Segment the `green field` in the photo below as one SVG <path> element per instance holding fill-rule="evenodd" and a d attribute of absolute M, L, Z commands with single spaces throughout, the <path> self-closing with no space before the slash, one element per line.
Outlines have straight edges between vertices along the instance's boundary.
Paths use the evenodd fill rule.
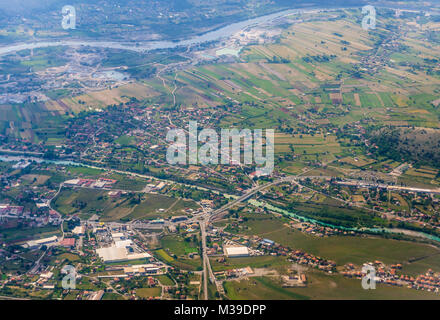
<path fill-rule="evenodd" d="M 402 287 L 397 287 L 381 284 L 377 284 L 375 290 L 364 290 L 361 285 L 361 280 L 345 278 L 339 275 L 330 275 L 318 272 L 312 272 L 307 274 L 307 287 L 301 288 L 282 288 L 278 278 L 258 277 L 253 277 L 248 280 L 236 281 L 229 281 L 224 284 L 226 294 L 231 300 L 244 299 L 263 299 L 267 300 L 274 299 L 289 299 L 302 300 L 315 299 L 336 300 L 343 299 L 366 300 L 401 299 L 440 299 L 438 295 L 434 293 L 419 291 Z"/>
<path fill-rule="evenodd" d="M 35 239 L 44 238 L 56 235 L 58 236 L 62 234 L 61 233 L 60 227 L 56 227 L 48 226 L 49 227 L 33 228 L 16 228 L 0 229 L 0 240 L 4 242 L 21 242 L 27 240 Z"/>
<path fill-rule="evenodd" d="M 172 286 L 176 283 L 167 275 L 160 275 L 155 277 L 160 283 L 161 284 L 165 286 Z"/>
<path fill-rule="evenodd" d="M 101 190 L 81 189 L 72 189 L 64 188 L 53 202 L 54 208 L 64 215 L 70 215 L 78 213 L 82 218 L 88 218 L 94 214 L 98 215 L 102 221 L 108 221 L 142 219 L 152 219 L 184 214 L 184 209 L 189 208 L 196 208 L 197 206 L 194 202 L 178 199 L 156 194 L 143 194 L 139 193 L 133 194 L 123 195 L 119 198 L 112 198 L 108 196 L 108 191 Z"/>
<path fill-rule="evenodd" d="M 161 241 L 161 246 L 167 250 L 169 252 L 170 252 L 175 255 L 178 256 L 186 255 L 193 252 L 197 253 L 198 251 L 198 243 L 196 242 L 183 240 L 182 237 L 174 236 L 165 236 Z"/>
<path fill-rule="evenodd" d="M 230 270 L 230 269 L 247 267 L 248 266 L 252 268 L 274 268 L 288 265 L 290 264 L 285 257 L 269 256 L 257 256 L 253 257 L 248 257 L 226 258 L 223 263 L 218 262 L 216 258 L 210 258 L 211 266 L 214 271 L 219 271 Z"/>
<path fill-rule="evenodd" d="M 157 288 L 140 288 L 136 289 L 136 296 L 141 297 L 139 298 L 147 299 L 153 297 L 160 297 L 161 293 L 161 288 L 159 287 L 155 287 Z"/>
<path fill-rule="evenodd" d="M 162 248 L 155 251 L 158 258 L 167 263 L 185 270 L 192 270 L 190 271 L 200 270 L 202 265 L 202 261 L 199 256 L 191 258 L 189 256 L 190 253 L 198 253 L 199 249 L 199 243 L 194 241 L 188 237 L 185 241 L 182 236 L 174 235 L 166 235 L 161 240 L 161 246 Z"/>
<path fill-rule="evenodd" d="M 432 246 L 425 244 L 373 237 L 334 236 L 323 238 L 312 236 L 290 228 L 286 226 L 278 219 L 257 215 L 257 219 L 250 219 L 243 224 L 248 228 L 243 233 L 250 235 L 258 235 L 262 237 L 270 239 L 294 250 L 299 249 L 317 256 L 334 261 L 339 265 L 350 263 L 361 265 L 364 263 L 379 260 L 387 264 L 401 263 L 409 270 L 425 273 L 430 267 L 435 271 L 440 272 L 440 260 L 438 255 L 440 250 Z M 426 257 L 426 260 L 422 259 L 415 262 L 409 263 L 409 260 Z"/>

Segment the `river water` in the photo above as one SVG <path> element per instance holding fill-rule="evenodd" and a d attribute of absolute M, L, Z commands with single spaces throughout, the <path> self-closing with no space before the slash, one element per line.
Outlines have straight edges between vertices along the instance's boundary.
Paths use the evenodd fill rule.
<path fill-rule="evenodd" d="M 289 15 L 299 13 L 305 13 L 338 10 L 336 9 L 323 9 L 316 8 L 312 9 L 290 9 L 267 15 L 231 24 L 213 31 L 208 32 L 204 34 L 187 39 L 174 42 L 172 41 L 150 41 L 138 44 L 130 43 L 125 43 L 113 41 L 100 41 L 70 40 L 44 41 L 15 44 L 0 48 L 0 55 L 3 55 L 23 50 L 59 46 L 86 46 L 102 48 L 119 49 L 140 52 L 144 52 L 159 49 L 170 49 L 178 47 L 186 47 L 207 42 L 219 40 L 230 36 L 240 31 L 250 27 L 270 22 L 279 18 Z"/>
<path fill-rule="evenodd" d="M 178 41 L 149 41 L 141 43 L 126 43 L 114 41 L 98 41 L 76 40 L 43 41 L 13 44 L 6 46 L 0 48 L 0 56 L 3 55 L 27 49 L 33 49 L 46 47 L 63 46 L 85 46 L 114 49 L 126 50 L 140 52 L 145 52 L 157 49 L 170 49 L 178 47 L 186 47 L 207 42 L 219 40 L 230 36 L 240 31 L 250 27 L 259 25 L 270 22 L 288 15 L 300 13 L 309 13 L 327 11 L 334 11 L 342 9 L 348 9 L 356 7 L 325 8 L 311 7 L 306 9 L 290 9 L 230 24 L 224 27 L 196 36 Z M 408 10 L 407 8 L 399 5 L 393 6 L 383 6 L 377 9 L 397 9 Z M 416 12 L 421 10 L 412 10 Z"/>
<path fill-rule="evenodd" d="M 0 47 L 0 55 L 3 55 L 23 50 L 47 47 L 64 46 L 85 46 L 126 50 L 140 52 L 145 52 L 158 49 L 170 49 L 180 47 L 185 47 L 226 38 L 240 31 L 253 26 L 264 24 L 291 14 L 339 10 L 336 8 L 328 9 L 320 8 L 314 8 L 312 9 L 290 9 L 267 15 L 231 24 L 220 29 L 208 32 L 202 35 L 175 42 L 169 41 L 152 41 L 138 45 L 134 44 L 108 41 L 93 41 L 71 40 L 45 41 L 15 44 L 10 46 Z M 309 223 L 322 225 L 347 231 L 380 233 L 384 232 L 393 233 L 401 233 L 413 235 L 440 242 L 440 237 L 435 236 L 420 232 L 401 229 L 377 228 L 348 228 L 324 223 L 317 220 L 301 216 L 256 200 L 249 200 L 249 203 L 255 206 L 264 207 L 268 209 L 296 219 L 300 219 Z M 62 165 L 82 166 L 93 167 L 86 165 L 70 161 L 48 160 L 36 157 L 0 155 L 0 161 L 12 162 L 21 161 L 34 161 L 38 163 L 44 162 Z"/>
<path fill-rule="evenodd" d="M 266 208 L 270 210 L 295 219 L 304 221 L 312 224 L 316 224 L 328 227 L 335 228 L 346 231 L 362 232 L 381 233 L 388 233 L 403 234 L 411 236 L 415 236 L 440 242 L 440 237 L 439 237 L 421 232 L 403 229 L 379 228 L 349 228 L 341 226 L 326 223 L 310 218 L 299 215 L 263 202 L 251 199 L 249 202 L 251 204 L 258 207 L 262 207 Z"/>
<path fill-rule="evenodd" d="M 49 160 L 41 158 L 36 157 L 26 156 L 16 155 L 18 156 L 10 155 L 0 155 L 0 161 L 9 162 L 18 162 L 22 161 L 31 162 L 42 163 L 44 162 L 54 164 L 64 165 L 79 166 L 85 166 L 82 164 L 70 161 L 54 160 Z"/>
<path fill-rule="evenodd" d="M 377 228 L 350 228 L 326 223 L 310 218 L 299 215 L 269 204 L 252 199 L 247 201 L 252 205 L 259 207 L 264 207 L 272 211 L 283 214 L 285 216 L 310 223 L 343 230 L 346 231 L 379 233 L 387 232 L 385 233 L 405 234 L 411 236 L 415 236 L 440 242 L 440 237 L 439 237 L 421 232 L 403 229 Z M 52 160 L 48 160 L 36 157 L 20 156 L 0 155 L 0 161 L 10 162 L 31 161 L 38 163 L 47 163 L 66 166 L 81 166 L 98 169 L 104 169 L 97 167 L 72 161 Z M 236 196 L 230 195 L 224 195 L 228 198 L 236 198 Z M 209 189 L 198 187 L 200 189 L 207 190 Z M 118 170 L 113 170 L 116 172 L 123 172 Z M 137 176 L 145 176 L 140 174 Z M 173 182 L 168 180 L 162 180 L 166 181 Z"/>

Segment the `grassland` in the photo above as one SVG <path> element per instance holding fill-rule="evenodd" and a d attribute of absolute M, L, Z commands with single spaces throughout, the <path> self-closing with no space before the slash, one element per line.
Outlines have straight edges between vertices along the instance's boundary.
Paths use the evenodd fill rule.
<path fill-rule="evenodd" d="M 155 277 L 160 283 L 161 285 L 166 286 L 172 286 L 176 283 L 167 275 L 160 275 Z"/>
<path fill-rule="evenodd" d="M 202 261 L 199 255 L 192 257 L 189 255 L 194 253 L 199 254 L 198 242 L 194 242 L 194 238 L 188 238 L 184 239 L 181 235 L 167 235 L 162 238 L 160 243 L 162 247 L 154 252 L 158 258 L 166 263 L 186 270 L 190 270 L 194 271 L 202 269 Z"/>
<path fill-rule="evenodd" d="M 289 264 L 285 257 L 263 256 L 255 256 L 257 257 L 233 258 L 228 258 L 223 262 L 218 262 L 216 258 L 210 258 L 211 266 L 214 272 L 228 270 L 236 268 L 241 268 L 249 266 L 252 268 L 275 268 L 281 266 L 285 266 Z"/>
<path fill-rule="evenodd" d="M 61 235 L 60 227 L 53 226 L 46 226 L 48 227 L 34 228 L 24 228 L 20 227 L 10 228 L 2 228 L 0 231 L 0 239 L 4 242 L 8 243 L 9 242 L 21 242 L 32 239 L 49 237 L 55 235 Z"/>
<path fill-rule="evenodd" d="M 365 123 L 408 129 L 414 127 L 433 130 L 439 128 L 439 72 L 436 62 L 440 46 L 435 42 L 427 44 L 419 40 L 433 32 L 438 32 L 438 25 L 415 23 L 411 17 L 401 22 L 389 16 L 380 16 L 377 30 L 368 32 L 361 28 L 359 10 L 343 10 L 335 12 L 304 16 L 301 21 L 285 25 L 278 39 L 271 43 L 249 45 L 244 48 L 239 58 L 234 61 L 193 65 L 188 68 L 112 89 L 92 92 L 73 97 L 66 96 L 64 92 L 52 92 L 52 99 L 45 104 L 9 105 L 0 109 L 0 131 L 29 141 L 57 145 L 63 142 L 62 120 L 54 120 L 52 115 L 101 109 L 111 104 L 127 103 L 134 97 L 147 106 L 153 105 L 165 112 L 189 109 L 208 109 L 214 114 L 226 105 L 234 109 L 215 123 L 218 127 L 276 128 L 275 148 L 277 169 L 288 174 L 299 174 L 308 169 L 307 175 L 343 176 L 370 170 L 385 172 L 385 168 L 396 168 L 404 159 L 382 155 L 365 154 L 360 137 Z M 425 244 L 374 237 L 336 236 L 321 238 L 302 233 L 287 226 L 285 218 L 251 215 L 235 230 L 237 234 L 256 235 L 273 240 L 294 250 L 299 249 L 320 257 L 333 260 L 340 266 L 346 263 L 361 264 L 379 259 L 387 264 L 403 263 L 403 272 L 415 275 L 431 269 L 440 273 L 440 255 L 438 249 Z M 358 281 L 311 271 L 307 288 L 282 289 L 277 279 L 257 277 L 249 280 L 226 282 L 225 287 L 230 299 L 340 299 L 349 298 L 372 299 L 437 297 L 429 293 L 380 285 L 375 292 L 362 290 Z M 148 219 L 182 214 L 184 208 L 190 208 L 194 203 L 160 195 L 130 194 L 115 199 L 108 197 L 105 191 L 64 189 L 53 202 L 54 208 L 66 215 L 79 214 L 83 219 L 97 213 L 102 221 Z M 368 212 L 345 207 L 326 197 L 309 193 L 310 201 L 306 202 L 291 196 L 291 208 L 324 221 L 350 225 L 385 225 L 385 220 L 371 216 Z M 200 270 L 202 265 L 199 257 L 188 257 L 200 250 L 197 243 L 175 235 L 161 238 L 161 247 L 153 252 L 161 260 L 173 266 L 189 270 Z M 263 256 L 231 259 L 221 262 L 211 257 L 213 271 L 218 271 L 247 266 L 279 268 L 289 265 L 286 258 Z M 398 178 L 397 182 L 417 186 L 425 186 L 438 181 L 438 170 L 429 163 L 412 168 Z M 117 188 L 141 190 L 142 182 L 122 179 L 118 178 Z M 396 36 L 397 46 L 381 57 L 385 49 L 376 47 L 385 38 L 385 44 L 395 45 L 389 36 L 395 30 L 400 30 Z M 122 135 L 114 141 L 126 150 L 138 142 L 128 135 Z M 73 174 L 91 177 L 101 175 L 99 171 L 78 168 L 68 170 Z M 390 209 L 410 208 L 410 203 L 397 194 L 392 194 L 401 204 Z M 363 202 L 366 198 L 360 194 L 349 194 L 352 201 Z M 176 107 L 167 85 L 175 84 Z M 353 129 L 355 138 L 343 137 L 346 128 Z M 142 297 L 151 296 L 152 290 L 143 287 Z M 27 67 L 40 68 L 45 61 L 37 61 Z M 26 110 L 41 111 L 42 120 Z M 215 297 L 215 288 L 209 286 L 210 297 Z M 428 148 L 436 150 L 437 139 Z M 108 64 L 119 63 L 120 55 Z M 146 73 L 149 69 L 133 70 Z M 420 139 L 415 137 L 415 142 L 426 142 Z M 34 180 L 35 176 L 29 176 L 28 182 Z"/>
<path fill-rule="evenodd" d="M 195 242 L 191 240 L 192 241 L 187 241 L 182 238 L 183 237 L 177 236 L 167 236 L 161 239 L 161 244 L 164 249 L 165 247 L 167 251 L 177 256 L 187 255 L 190 253 L 197 253 L 198 251 L 198 244 Z"/>
<path fill-rule="evenodd" d="M 161 289 L 160 287 L 157 287 L 153 288 L 140 288 L 136 289 L 136 296 L 138 296 L 140 298 L 146 299 L 150 298 L 159 297 L 161 296 Z"/>
<path fill-rule="evenodd" d="M 402 263 L 403 269 L 413 273 L 415 271 L 425 272 L 430 268 L 436 271 L 440 272 L 439 249 L 425 244 L 373 237 L 334 236 L 323 238 L 306 234 L 288 227 L 284 222 L 269 216 L 259 215 L 255 215 L 255 218 L 249 218 L 246 222 L 242 223 L 243 229 L 239 233 L 250 235 L 256 235 L 270 239 L 294 250 L 299 249 L 323 258 L 335 261 L 339 265 L 343 265 L 347 263 L 353 263 L 359 265 L 376 260 L 379 260 L 387 264 Z M 418 261 L 413 262 L 414 259 Z"/>
<path fill-rule="evenodd" d="M 45 105 L 48 110 L 62 112 L 68 111 L 79 112 L 83 110 L 98 109 L 102 109 L 110 105 L 124 103 L 130 101 L 130 98 L 135 98 L 139 100 L 142 100 L 153 97 L 158 94 L 151 88 L 142 83 L 132 83 L 115 88 L 93 92 L 91 92 L 81 95 L 73 97 L 67 97 L 57 100 L 51 100 Z"/>
<path fill-rule="evenodd" d="M 53 204 L 54 208 L 64 215 L 78 214 L 84 218 L 88 218 L 95 214 L 99 216 L 102 221 L 110 221 L 140 219 L 152 219 L 160 217 L 166 217 L 184 214 L 184 209 L 189 207 L 193 209 L 196 205 L 192 202 L 156 194 L 127 194 L 115 199 L 107 195 L 109 191 L 85 189 L 63 189 L 61 193 L 54 199 Z"/>
<path fill-rule="evenodd" d="M 248 280 L 234 281 L 226 282 L 224 285 L 226 293 L 229 298 L 234 300 L 241 299 L 293 299 L 297 300 L 320 299 L 329 300 L 350 299 L 371 300 L 404 299 L 420 299 L 435 300 L 439 299 L 438 295 L 428 292 L 422 292 L 402 287 L 396 287 L 380 284 L 377 285 L 375 290 L 363 290 L 360 280 L 345 278 L 339 275 L 330 275 L 318 272 L 310 272 L 308 275 L 307 287 L 301 288 L 282 288 L 281 284 L 277 278 L 260 277 L 253 277 Z"/>

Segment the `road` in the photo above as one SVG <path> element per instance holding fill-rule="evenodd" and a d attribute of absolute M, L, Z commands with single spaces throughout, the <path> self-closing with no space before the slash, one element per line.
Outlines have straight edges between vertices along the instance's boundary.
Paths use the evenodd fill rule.
<path fill-rule="evenodd" d="M 203 297 L 205 300 L 209 300 L 208 289 L 208 281 L 216 285 L 219 292 L 224 293 L 221 282 L 217 282 L 212 270 L 207 253 L 206 232 L 207 225 L 212 222 L 222 218 L 228 213 L 228 210 L 241 203 L 244 202 L 259 192 L 278 184 L 288 182 L 297 182 L 307 179 L 318 179 L 329 180 L 335 177 L 327 176 L 303 176 L 308 172 L 304 172 L 302 175 L 282 177 L 271 182 L 258 186 L 256 186 L 237 198 L 218 209 L 210 212 L 206 211 L 198 217 L 194 217 L 191 221 L 197 219 L 199 223 L 201 231 L 202 245 L 203 273 Z M 147 178 L 175 183 L 174 181 L 160 179 L 151 176 L 124 171 L 104 168 L 100 167 L 96 167 L 98 169 L 110 171 L 142 178 Z M 136 228 L 164 228 L 168 224 L 154 226 L 150 224 L 146 224 L 141 222 L 133 222 L 132 226 Z M 58 195 L 64 184 L 61 184 L 54 198 Z M 202 187 L 190 186 L 201 189 L 213 191 Z M 94 166 L 87 165 L 87 167 L 94 167 Z M 184 185 L 186 184 L 178 183 Z M 229 195 L 231 197 L 235 196 Z"/>
<path fill-rule="evenodd" d="M 36 259 L 34 266 L 26 273 L 31 274 L 35 274 L 38 269 L 40 265 L 40 262 L 42 259 L 46 254 L 48 250 L 48 248 L 46 248 L 46 249 L 43 253 L 38 259 L 37 261 Z"/>
<path fill-rule="evenodd" d="M 211 267 L 209 258 L 207 254 L 206 235 L 206 225 L 210 222 L 221 217 L 226 214 L 229 209 L 242 202 L 247 200 L 258 192 L 262 190 L 270 187 L 277 184 L 290 181 L 297 177 L 284 177 L 278 180 L 259 186 L 255 187 L 245 194 L 236 199 L 220 208 L 210 213 L 206 211 L 199 221 L 202 241 L 203 273 L 204 300 L 208 300 L 208 281 L 210 281 L 216 285 L 217 289 L 220 293 L 224 293 L 223 287 L 221 282 L 217 282 Z"/>
<path fill-rule="evenodd" d="M 212 213 L 210 217 L 210 221 L 218 220 L 218 219 L 223 217 L 226 211 L 238 204 L 245 201 L 257 193 L 272 186 L 282 183 L 287 182 L 299 181 L 307 179 L 316 179 L 329 180 L 336 177 L 328 176 L 287 176 L 274 181 L 254 188 L 250 190 L 246 193 L 233 201 L 214 211 Z M 347 181 L 342 181 L 338 184 L 350 184 L 350 183 L 354 186 L 362 187 L 379 188 L 411 192 L 428 193 L 436 194 L 440 193 L 440 189 L 425 189 L 406 187 L 398 186 L 394 186 L 383 184 L 363 182 L 352 180 Z M 352 204 L 349 202 L 336 198 L 337 200 Z M 369 209 L 362 206 L 362 208 Z"/>
<path fill-rule="evenodd" d="M 211 282 L 216 284 L 217 290 L 222 293 L 224 292 L 221 282 L 217 282 L 212 270 L 209 259 L 207 254 L 206 237 L 206 227 L 207 223 L 212 222 L 223 217 L 228 212 L 226 211 L 238 204 L 247 200 L 251 197 L 257 193 L 274 185 L 299 179 L 313 178 L 314 177 L 300 176 L 286 176 L 260 186 L 256 186 L 243 195 L 232 201 L 228 203 L 222 207 L 214 211 L 210 212 L 205 212 L 203 216 L 199 221 L 201 232 L 202 244 L 203 270 L 204 299 L 208 300 L 208 282 L 210 279 Z M 320 178 L 329 179 L 332 177 L 321 177 Z M 208 279 L 208 273 L 209 275 L 209 280 Z"/>
<path fill-rule="evenodd" d="M 202 242 L 202 248 L 203 268 L 203 283 L 204 291 L 203 289 L 204 295 L 204 300 L 208 300 L 208 279 L 207 268 L 207 264 L 209 264 L 209 260 L 207 255 L 206 234 L 206 222 L 204 219 L 199 222 L 200 226 Z"/>
<path fill-rule="evenodd" d="M 251 189 L 246 193 L 233 201 L 228 203 L 222 207 L 212 212 L 209 218 L 211 222 L 212 221 L 216 220 L 223 217 L 226 211 L 230 209 L 236 205 L 247 200 L 254 195 L 259 192 L 272 186 L 282 183 L 292 181 L 299 178 L 295 176 L 284 177 L 279 179 L 272 182 L 267 183 L 263 185 L 255 187 Z"/>

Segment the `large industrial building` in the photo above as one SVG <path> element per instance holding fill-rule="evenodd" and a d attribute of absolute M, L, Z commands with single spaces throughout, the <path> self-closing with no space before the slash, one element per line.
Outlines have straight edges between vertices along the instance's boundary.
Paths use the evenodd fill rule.
<path fill-rule="evenodd" d="M 113 246 L 111 247 L 101 248 L 96 250 L 97 253 L 102 260 L 107 263 L 116 262 L 120 262 L 132 260 L 151 258 L 151 255 L 147 253 L 129 253 L 125 247 L 119 247 Z"/>
<path fill-rule="evenodd" d="M 29 241 L 26 243 L 27 247 L 33 249 L 33 248 L 37 248 L 43 245 L 50 246 L 54 246 L 52 245 L 58 244 L 58 240 L 57 236 L 52 236 L 52 237 Z"/>
<path fill-rule="evenodd" d="M 236 246 L 234 247 L 225 247 L 224 250 L 224 254 L 228 257 L 246 257 L 250 255 L 249 253 L 249 249 L 247 247 L 243 246 Z"/>

